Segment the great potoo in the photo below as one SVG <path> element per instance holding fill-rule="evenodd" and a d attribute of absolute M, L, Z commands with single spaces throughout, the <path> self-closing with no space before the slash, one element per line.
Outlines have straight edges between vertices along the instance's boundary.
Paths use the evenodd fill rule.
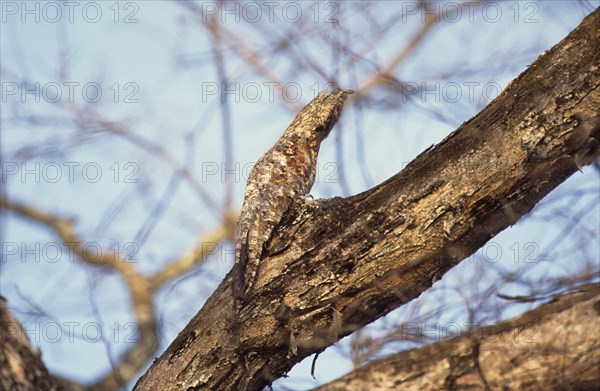
<path fill-rule="evenodd" d="M 302 202 L 308 194 L 315 180 L 317 165 L 317 157 L 321 143 L 329 134 L 339 117 L 347 97 L 354 91 L 336 88 L 333 92 L 322 92 L 298 113 L 296 117 L 273 147 L 261 157 L 251 171 L 247 184 L 241 213 L 237 226 L 236 261 L 233 288 L 234 295 L 239 298 L 244 298 L 255 282 L 265 245 L 272 235 L 275 228 L 287 211 L 297 202 Z"/>

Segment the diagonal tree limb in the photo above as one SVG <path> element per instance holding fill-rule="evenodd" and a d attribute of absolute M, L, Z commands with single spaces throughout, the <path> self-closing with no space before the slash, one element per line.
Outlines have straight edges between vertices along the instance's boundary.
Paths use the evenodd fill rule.
<path fill-rule="evenodd" d="M 403 352 L 372 362 L 341 378 L 317 388 L 313 391 L 346 391 L 371 389 L 390 390 L 395 389 L 412 390 L 435 389 L 469 390 L 478 389 L 559 390 L 595 390 L 600 379 L 598 364 L 600 360 L 600 300 L 600 284 L 594 283 L 582 286 L 575 292 L 556 296 L 552 301 L 517 317 L 495 325 L 481 328 L 474 332 L 468 332 L 459 337 Z"/>
<path fill-rule="evenodd" d="M 287 216 L 269 247 L 271 254 L 263 259 L 254 295 L 235 322 L 231 318 L 232 299 L 229 275 L 200 311 L 138 382 L 135 390 L 195 388 L 208 390 L 233 389 L 258 390 L 283 375 L 304 358 L 325 348 L 419 295 L 448 270 L 528 212 L 547 194 L 583 166 L 594 162 L 599 155 L 600 129 L 600 10 L 596 10 L 560 43 L 543 54 L 496 99 L 434 148 L 421 154 L 401 172 L 373 189 L 350 198 L 339 198 L 309 203 Z"/>

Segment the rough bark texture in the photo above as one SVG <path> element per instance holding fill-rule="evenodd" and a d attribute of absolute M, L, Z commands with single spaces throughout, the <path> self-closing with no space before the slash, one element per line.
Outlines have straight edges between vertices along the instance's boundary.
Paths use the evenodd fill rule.
<path fill-rule="evenodd" d="M 49 374 L 40 357 L 40 353 L 34 351 L 26 334 L 19 323 L 13 316 L 8 309 L 3 299 L 0 297 L 0 390 L 17 390 L 21 391 L 30 390 L 46 390 L 51 391 L 62 390 Z"/>
<path fill-rule="evenodd" d="M 576 292 L 557 297 L 553 301 L 511 320 L 490 327 L 486 327 L 454 339 L 400 353 L 368 364 L 335 381 L 315 389 L 315 391 L 414 390 L 442 389 L 461 390 L 487 389 L 498 390 L 597 390 L 600 383 L 600 284 L 589 284 Z"/>
<path fill-rule="evenodd" d="M 269 246 L 270 254 L 262 261 L 254 291 L 236 323 L 231 317 L 232 300 L 230 275 L 225 279 L 200 311 L 135 386 L 137 390 L 199 389 L 208 390 L 258 390 L 289 371 L 296 363 L 409 301 L 431 286 L 433 281 L 533 208 L 538 201 L 581 167 L 597 159 L 600 136 L 600 37 L 600 11 L 596 10 L 563 41 L 542 55 L 479 114 L 467 122 L 434 148 L 422 154 L 401 172 L 375 188 L 351 198 L 311 202 L 287 215 Z"/>

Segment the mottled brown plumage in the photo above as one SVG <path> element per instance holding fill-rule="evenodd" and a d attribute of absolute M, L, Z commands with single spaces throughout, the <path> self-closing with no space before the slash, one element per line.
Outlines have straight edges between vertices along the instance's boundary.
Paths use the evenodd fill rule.
<path fill-rule="evenodd" d="M 244 201 L 237 228 L 236 257 L 236 273 L 233 284 L 234 295 L 239 298 L 244 298 L 253 285 L 257 276 L 264 246 L 271 237 L 275 227 L 295 202 L 302 202 L 309 192 L 315 180 L 317 157 L 321 142 L 327 137 L 340 115 L 347 97 L 353 91 L 336 88 L 333 92 L 322 92 L 305 107 L 298 114 L 274 146 L 260 158 L 250 173 L 245 193 Z"/>

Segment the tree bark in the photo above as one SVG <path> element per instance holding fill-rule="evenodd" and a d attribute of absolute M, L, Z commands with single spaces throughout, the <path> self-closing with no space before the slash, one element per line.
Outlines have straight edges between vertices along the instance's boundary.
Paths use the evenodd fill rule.
<path fill-rule="evenodd" d="M 489 389 L 494 390 L 597 390 L 600 383 L 600 292 L 600 283 L 585 285 L 576 292 L 556 297 L 550 302 L 520 316 L 493 326 L 482 328 L 454 339 L 402 352 L 368 364 L 331 383 L 318 387 L 313 391 L 407 390 L 445 389 L 458 390 Z"/>
<path fill-rule="evenodd" d="M 231 276 L 227 276 L 204 306 L 136 385 L 137 390 L 197 389 L 210 390 L 234 389 L 259 390 L 284 374 L 305 357 L 323 350 L 345 336 L 418 296 L 458 262 L 474 252 L 500 231 L 513 224 L 548 193 L 575 172 L 598 157 L 600 134 L 600 11 L 596 10 L 560 43 L 542 55 L 479 114 L 464 124 L 439 144 L 419 156 L 401 172 L 373 189 L 352 197 L 309 202 L 286 216 L 268 247 L 269 253 L 262 261 L 254 291 L 248 303 L 234 320 L 232 313 Z"/>
<path fill-rule="evenodd" d="M 39 352 L 35 352 L 26 334 L 19 323 L 13 316 L 7 307 L 3 299 L 4 298 L 0 298 L 0 390 L 46 390 L 51 391 L 62 390 L 63 388 L 57 384 L 49 374 L 41 359 Z"/>

